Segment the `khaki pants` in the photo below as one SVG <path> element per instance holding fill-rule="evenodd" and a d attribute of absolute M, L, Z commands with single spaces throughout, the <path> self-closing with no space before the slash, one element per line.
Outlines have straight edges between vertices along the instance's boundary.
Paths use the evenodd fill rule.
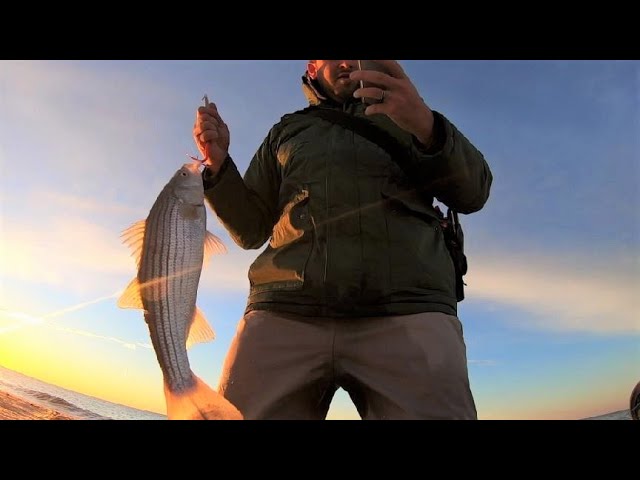
<path fill-rule="evenodd" d="M 254 310 L 246 315 L 240 322 L 224 363 L 219 391 L 243 413 L 245 419 L 325 419 L 332 399 L 339 386 L 347 391 L 362 419 L 478 419 L 468 379 L 466 351 L 461 324 L 457 317 L 441 313 L 428 313 L 399 316 L 352 319 L 310 318 L 295 315 Z"/>

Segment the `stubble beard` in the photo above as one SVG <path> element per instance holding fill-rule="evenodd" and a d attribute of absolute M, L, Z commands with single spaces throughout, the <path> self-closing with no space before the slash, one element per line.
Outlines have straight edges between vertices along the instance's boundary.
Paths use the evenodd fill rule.
<path fill-rule="evenodd" d="M 358 87 L 357 82 L 340 78 L 339 78 L 331 85 L 323 85 L 323 88 L 327 91 L 331 92 L 331 96 L 343 103 L 353 98 L 353 93 Z"/>
<path fill-rule="evenodd" d="M 337 81 L 334 90 L 334 94 L 344 102 L 348 100 L 353 99 L 353 93 L 358 87 L 357 83 L 352 81 L 346 82 L 343 83 L 342 79 Z"/>

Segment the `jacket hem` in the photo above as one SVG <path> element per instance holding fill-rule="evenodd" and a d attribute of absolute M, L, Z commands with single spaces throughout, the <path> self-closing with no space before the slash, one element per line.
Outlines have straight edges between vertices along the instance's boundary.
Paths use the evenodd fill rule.
<path fill-rule="evenodd" d="M 247 314 L 252 311 L 258 310 L 278 312 L 293 314 L 309 317 L 354 318 L 387 316 L 408 315 L 423 313 L 436 312 L 457 316 L 457 303 L 442 303 L 434 301 L 428 302 L 402 302 L 371 305 L 351 305 L 347 306 L 320 304 L 316 305 L 288 303 L 273 301 L 253 301 L 250 298 L 243 313 Z"/>

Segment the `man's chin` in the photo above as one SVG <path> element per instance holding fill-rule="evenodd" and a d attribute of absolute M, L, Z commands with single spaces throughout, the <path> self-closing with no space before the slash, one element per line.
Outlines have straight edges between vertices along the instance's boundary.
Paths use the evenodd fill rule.
<path fill-rule="evenodd" d="M 357 88 L 357 85 L 351 84 L 349 85 L 345 85 L 340 88 L 342 86 L 338 85 L 338 86 L 339 87 L 334 90 L 335 95 L 344 100 L 348 99 L 352 97 L 354 92 Z"/>
<path fill-rule="evenodd" d="M 354 89 L 359 84 L 348 77 L 341 77 L 337 79 L 336 84 L 336 88 L 341 89 Z"/>

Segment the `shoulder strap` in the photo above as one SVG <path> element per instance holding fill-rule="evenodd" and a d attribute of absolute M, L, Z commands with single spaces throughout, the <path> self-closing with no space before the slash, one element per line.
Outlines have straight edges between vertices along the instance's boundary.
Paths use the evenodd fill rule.
<path fill-rule="evenodd" d="M 397 140 L 386 131 L 378 127 L 370 121 L 364 118 L 355 116 L 339 110 L 314 107 L 310 107 L 299 112 L 315 116 L 343 127 L 350 130 L 377 145 L 388 153 L 399 165 L 404 170 L 408 173 L 410 163 L 406 157 L 406 153 Z"/>
<path fill-rule="evenodd" d="M 318 107 L 309 107 L 295 113 L 309 114 L 341 126 L 352 131 L 374 143 L 387 152 L 398 165 L 411 177 L 410 164 L 406 153 L 397 140 L 388 133 L 367 120 L 338 110 Z M 464 234 L 458 219 L 458 212 L 448 207 L 446 219 L 442 214 L 441 221 L 445 235 L 445 240 L 453 261 L 456 274 L 456 295 L 459 302 L 465 298 L 463 277 L 468 271 L 467 261 L 464 251 Z"/>

